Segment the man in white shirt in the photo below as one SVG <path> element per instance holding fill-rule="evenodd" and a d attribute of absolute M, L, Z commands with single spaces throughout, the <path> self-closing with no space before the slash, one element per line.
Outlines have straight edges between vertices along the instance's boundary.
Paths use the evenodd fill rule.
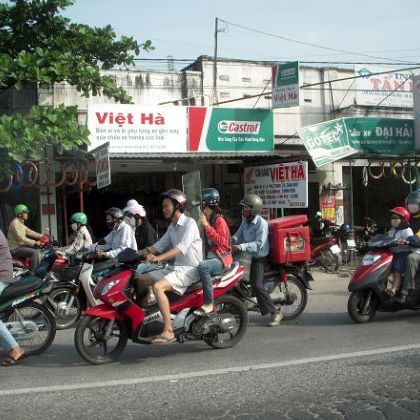
<path fill-rule="evenodd" d="M 185 194 L 181 190 L 172 189 L 162 194 L 162 211 L 165 218 L 172 220 L 165 234 L 152 246 L 140 251 L 139 254 L 145 256 L 146 262 L 157 263 L 167 262 L 174 259 L 174 263 L 169 268 L 153 271 L 138 277 L 139 281 L 145 284 L 153 284 L 153 291 L 163 318 L 164 326 L 162 333 L 151 342 L 155 344 L 167 344 L 175 341 L 170 315 L 170 304 L 166 292 L 171 291 L 182 295 L 188 287 L 199 280 L 198 265 L 202 260 L 202 242 L 196 222 L 184 214 L 187 202 Z"/>
<path fill-rule="evenodd" d="M 96 250 L 99 258 L 116 258 L 120 252 L 127 248 L 131 248 L 137 251 L 137 245 L 133 230 L 128 224 L 123 221 L 124 215 L 122 210 L 116 207 L 112 207 L 105 212 L 107 226 L 111 232 L 104 238 L 105 242 L 104 245 L 93 244 L 88 248 L 92 251 Z"/>

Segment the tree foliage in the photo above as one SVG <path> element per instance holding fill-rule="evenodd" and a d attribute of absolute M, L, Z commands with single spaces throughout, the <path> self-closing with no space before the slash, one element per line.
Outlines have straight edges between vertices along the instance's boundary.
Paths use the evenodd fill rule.
<path fill-rule="evenodd" d="M 66 82 L 73 86 L 85 97 L 103 95 L 122 103 L 130 103 L 131 99 L 122 87 L 117 86 L 112 78 L 101 74 L 100 69 L 110 69 L 117 65 L 128 66 L 133 65 L 134 59 L 141 51 L 153 49 L 150 40 L 140 44 L 131 37 L 125 36 L 118 38 L 111 26 L 96 28 L 81 24 L 73 23 L 59 13 L 74 4 L 74 0 L 13 0 L 8 4 L 0 4 L 0 94 L 12 88 L 18 89 L 28 85 L 50 85 L 61 82 Z M 27 115 L 15 114 L 11 116 L 3 115 L 0 119 L 0 146 L 4 151 L 3 156 L 6 161 L 39 156 L 47 145 L 59 145 L 64 151 L 88 143 L 88 132 L 86 128 L 77 124 L 77 111 L 75 107 L 42 107 L 35 105 Z"/>

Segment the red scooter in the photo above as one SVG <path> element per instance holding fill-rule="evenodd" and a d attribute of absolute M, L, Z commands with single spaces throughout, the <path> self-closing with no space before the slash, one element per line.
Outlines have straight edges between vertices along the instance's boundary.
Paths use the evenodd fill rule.
<path fill-rule="evenodd" d="M 420 279 L 418 275 L 416 278 L 416 289 L 409 294 L 407 301 L 403 304 L 397 302 L 394 298 L 390 297 L 385 293 L 391 273 L 391 266 L 393 258 L 392 248 L 397 246 L 395 240 L 385 235 L 377 235 L 366 243 L 371 250 L 365 255 L 360 265 L 356 270 L 349 284 L 348 289 L 351 293 L 348 302 L 348 312 L 352 320 L 357 323 L 365 323 L 372 320 L 377 311 L 390 312 L 395 312 L 401 310 L 420 310 Z"/>
<path fill-rule="evenodd" d="M 161 333 L 163 326 L 163 320 L 157 304 L 142 309 L 137 301 L 135 289 L 132 280 L 135 268 L 138 263 L 138 254 L 127 248 L 118 257 L 121 266 L 112 271 L 95 286 L 94 297 L 105 303 L 87 309 L 75 332 L 75 345 L 80 356 L 89 363 L 100 364 L 115 361 L 123 351 L 129 339 L 138 344 L 151 344 L 151 338 Z M 201 283 L 196 283 L 189 287 L 182 296 L 168 292 L 173 327 L 176 339 L 180 343 L 190 340 L 202 340 L 214 348 L 228 348 L 237 344 L 245 334 L 248 324 L 248 315 L 244 304 L 235 297 L 226 295 L 240 281 L 245 269 L 236 262 L 229 271 L 213 279 L 213 289 L 215 300 L 215 312 L 207 315 L 197 315 L 193 312 L 203 304 L 203 292 Z"/>

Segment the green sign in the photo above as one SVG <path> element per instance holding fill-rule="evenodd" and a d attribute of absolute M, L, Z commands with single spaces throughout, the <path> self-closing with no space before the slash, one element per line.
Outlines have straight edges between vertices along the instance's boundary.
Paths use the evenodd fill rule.
<path fill-rule="evenodd" d="M 377 154 L 394 155 L 406 155 L 414 152 L 414 121 L 405 119 L 369 118 L 342 118 L 299 129 L 299 135 L 317 167 L 356 153 L 363 155 Z"/>
<path fill-rule="evenodd" d="M 272 151 L 274 146 L 273 135 L 273 114 L 271 110 L 262 109 L 214 108 L 211 111 L 211 116 L 208 130 L 206 138 L 206 146 L 209 151 Z"/>

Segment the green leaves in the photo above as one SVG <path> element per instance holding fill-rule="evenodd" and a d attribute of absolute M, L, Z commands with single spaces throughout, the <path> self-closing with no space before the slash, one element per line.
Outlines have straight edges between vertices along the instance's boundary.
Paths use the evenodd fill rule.
<path fill-rule="evenodd" d="M 113 78 L 101 74 L 100 70 L 110 69 L 117 65 L 130 66 L 134 64 L 134 57 L 142 51 L 149 51 L 154 49 L 150 39 L 141 44 L 131 37 L 124 36 L 118 39 L 114 30 L 110 25 L 100 28 L 93 28 L 86 25 L 72 23 L 58 12 L 74 4 L 74 0 L 13 0 L 7 4 L 0 4 L 0 93 L 10 88 L 18 88 L 32 84 L 51 84 L 66 82 L 75 87 L 83 96 L 104 95 L 122 103 L 130 103 L 131 99 L 122 87 L 117 86 Z M 39 156 L 46 146 L 55 145 L 64 150 L 81 146 L 88 142 L 88 129 L 77 125 L 77 109 L 61 106 L 54 108 L 45 108 L 34 106 L 28 115 L 0 116 L 0 153 L 4 148 L 7 160 Z"/>

